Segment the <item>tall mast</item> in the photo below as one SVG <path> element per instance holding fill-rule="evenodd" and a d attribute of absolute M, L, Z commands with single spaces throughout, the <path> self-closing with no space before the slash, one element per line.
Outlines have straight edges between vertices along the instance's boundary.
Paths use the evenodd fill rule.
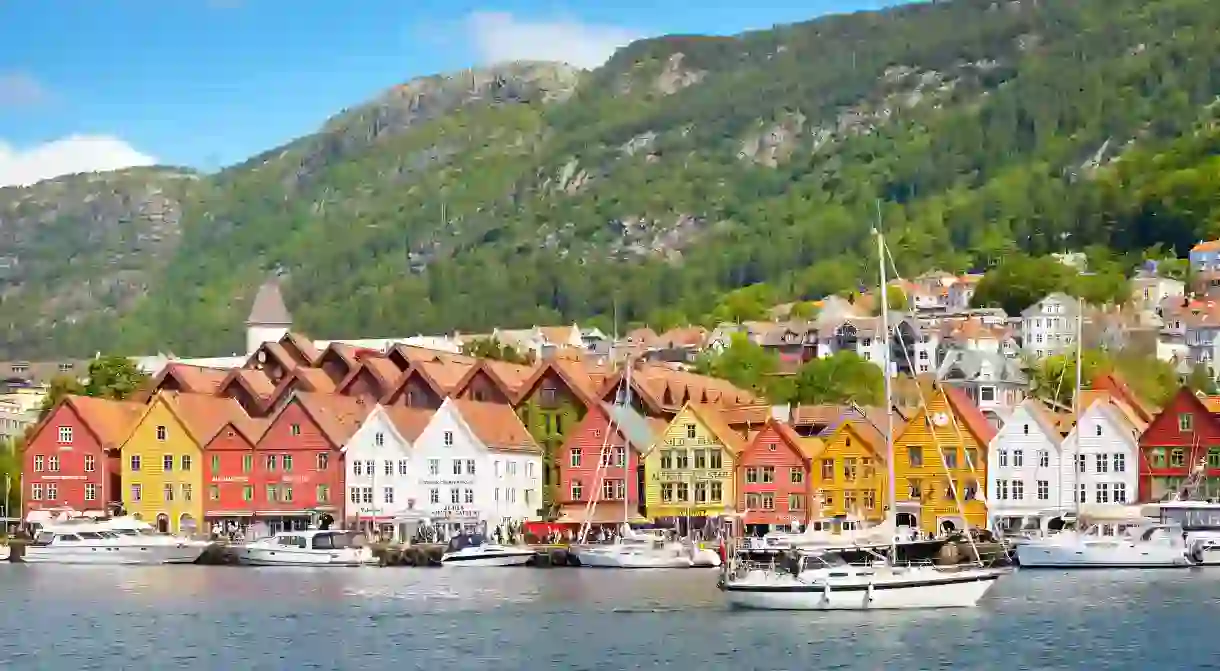
<path fill-rule="evenodd" d="M 881 355 L 883 374 L 886 418 L 885 423 L 886 459 L 887 463 L 887 500 L 888 504 L 887 525 L 891 533 L 890 544 L 890 562 L 896 561 L 896 490 L 894 458 L 892 407 L 892 388 L 890 372 L 890 334 L 888 314 L 888 299 L 885 257 L 885 244 L 880 228 L 880 206 L 878 202 L 878 228 L 874 229 L 877 241 L 879 260 L 881 322 L 884 341 Z"/>
<path fill-rule="evenodd" d="M 1074 446 L 1074 460 L 1079 460 L 1080 412 L 1080 398 L 1082 386 L 1082 350 L 1083 312 L 1084 306 L 1083 299 L 1078 296 L 1077 301 L 1078 316 L 1076 326 L 1076 351 L 1075 384 L 1072 404 L 1073 408 Z M 1079 483 L 1077 483 L 1073 493 L 1074 509 L 1078 515 L 1080 507 Z M 1062 462 L 1059 467 L 1062 469 Z M 1077 473 L 1080 468 L 1076 468 Z"/>

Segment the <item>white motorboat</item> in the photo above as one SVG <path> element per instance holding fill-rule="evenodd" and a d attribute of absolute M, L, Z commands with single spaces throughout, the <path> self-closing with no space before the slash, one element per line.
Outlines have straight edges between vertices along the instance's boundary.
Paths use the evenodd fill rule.
<path fill-rule="evenodd" d="M 302 531 L 284 531 L 267 538 L 235 546 L 231 548 L 240 563 L 253 566 L 293 566 L 348 567 L 376 564 L 376 560 L 370 548 L 363 543 L 363 536 L 357 532 L 341 530 L 328 530 L 310 529 Z"/>
<path fill-rule="evenodd" d="M 729 604 L 738 608 L 776 610 L 863 610 L 973 607 L 1007 570 L 977 567 L 939 568 L 930 564 L 902 565 L 881 561 L 865 565 L 849 565 L 837 553 L 822 551 L 798 551 L 796 565 L 790 570 L 769 566 L 741 564 L 721 585 Z"/>
<path fill-rule="evenodd" d="M 33 542 L 24 548 L 23 560 L 30 563 L 87 564 L 142 564 L 193 563 L 207 547 L 193 543 L 179 542 L 170 537 L 120 535 L 105 524 L 88 520 L 67 520 L 46 525 L 37 532 Z"/>
<path fill-rule="evenodd" d="M 487 543 L 484 536 L 479 534 L 457 536 L 451 539 L 441 559 L 442 566 L 489 567 L 523 566 L 536 556 L 534 549 Z"/>
<path fill-rule="evenodd" d="M 686 546 L 681 543 L 667 541 L 662 530 L 647 530 L 639 533 L 624 524 L 619 542 L 611 544 L 582 546 L 574 552 L 582 567 L 598 568 L 649 569 L 691 568 L 695 566 L 695 546 Z M 699 557 L 708 566 L 713 566 L 706 557 Z M 715 566 L 720 566 L 719 556 L 715 555 Z"/>
<path fill-rule="evenodd" d="M 151 525 L 141 520 L 128 516 L 116 516 L 95 521 L 104 528 L 129 541 L 141 544 L 160 545 L 185 548 L 198 548 L 198 553 L 193 557 L 186 559 L 190 553 L 183 553 L 181 560 L 174 560 L 167 563 L 193 563 L 206 549 L 212 545 L 212 541 L 160 533 Z"/>
<path fill-rule="evenodd" d="M 1185 542 L 1188 553 L 1197 564 L 1208 566 L 1220 565 L 1220 503 L 1198 500 L 1173 500 L 1145 507 L 1146 511 L 1163 523 L 1180 525 L 1186 535 Z"/>
<path fill-rule="evenodd" d="M 1098 523 L 1081 532 L 1065 531 L 1050 537 L 1029 541 L 1016 547 L 1018 562 L 1022 568 L 1185 568 L 1194 564 L 1189 554 L 1182 528 L 1179 524 L 1164 524 Z"/>

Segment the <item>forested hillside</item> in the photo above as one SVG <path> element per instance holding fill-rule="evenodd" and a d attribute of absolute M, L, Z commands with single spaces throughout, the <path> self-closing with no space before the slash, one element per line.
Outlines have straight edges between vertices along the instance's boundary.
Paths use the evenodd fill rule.
<path fill-rule="evenodd" d="M 166 182 L 162 171 L 61 180 L 0 192 L 0 356 L 90 354 L 97 349 L 206 355 L 240 349 L 241 320 L 255 285 L 271 271 L 284 271 L 287 297 L 303 329 L 317 337 L 412 334 L 606 317 L 616 301 L 621 319 L 669 322 L 705 314 L 726 290 L 759 282 L 774 284 L 788 298 L 808 298 L 851 287 L 870 275 L 868 234 L 880 214 L 901 271 L 983 269 L 1020 250 L 1036 254 L 1095 243 L 1127 251 L 1159 243 L 1182 252 L 1197 239 L 1216 232 L 1219 132 L 1211 125 L 1220 84 L 1220 4 L 1206 0 L 960 0 L 834 17 L 733 37 L 667 37 L 636 42 L 590 74 L 551 64 L 527 63 L 411 81 L 332 119 L 317 133 L 209 177 L 176 177 L 157 191 L 175 214 L 150 249 L 148 219 L 124 211 L 82 214 L 78 206 L 101 183 L 133 212 L 150 199 L 145 180 Z M 57 257 L 45 253 L 48 239 L 78 240 L 98 226 L 114 232 L 105 246 Z M 140 280 L 121 292 L 81 291 L 133 264 Z"/>

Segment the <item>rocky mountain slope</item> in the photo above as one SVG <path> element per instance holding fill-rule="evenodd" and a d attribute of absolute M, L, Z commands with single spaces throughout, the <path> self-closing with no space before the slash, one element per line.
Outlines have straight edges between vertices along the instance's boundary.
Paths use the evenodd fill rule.
<path fill-rule="evenodd" d="M 1220 5 L 1202 0 L 957 0 L 825 19 L 732 37 L 673 36 L 636 42 L 591 73 L 547 63 L 521 63 L 411 81 L 329 120 L 318 132 L 209 177 L 158 169 L 62 179 L 0 192 L 0 357 L 84 354 L 101 348 L 132 352 L 221 353 L 240 348 L 241 319 L 254 287 L 271 271 L 286 274 L 286 294 L 303 328 L 319 337 L 471 330 L 610 315 L 614 304 L 625 319 L 666 321 L 704 314 L 724 290 L 766 280 L 794 298 L 852 287 L 869 276 L 867 235 L 880 211 L 903 270 L 982 267 L 1018 250 L 1045 252 L 1070 241 L 1137 248 L 1159 242 L 1180 248 L 1210 230 L 1209 210 L 1180 208 L 1182 183 L 1127 189 L 1133 176 L 1119 169 L 1128 156 L 1176 152 L 1175 172 L 1188 171 L 1210 154 L 1182 148 L 1208 132 L 1220 83 Z M 1156 172 L 1159 160 L 1138 163 Z"/>

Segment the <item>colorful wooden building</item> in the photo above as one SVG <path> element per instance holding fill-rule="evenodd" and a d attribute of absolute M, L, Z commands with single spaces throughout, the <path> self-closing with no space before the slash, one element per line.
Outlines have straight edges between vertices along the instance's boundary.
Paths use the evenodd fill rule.
<path fill-rule="evenodd" d="M 601 402 L 592 409 L 568 435 L 559 456 L 560 483 L 558 489 L 559 523 L 579 524 L 587 521 L 593 524 L 609 524 L 627 521 L 641 522 L 643 481 L 640 465 L 642 453 L 648 450 L 667 424 L 660 420 L 646 418 L 631 407 Z M 600 466 L 604 453 L 607 465 Z"/>
<path fill-rule="evenodd" d="M 737 509 L 745 513 L 744 521 L 747 526 L 764 526 L 771 530 L 775 527 L 807 523 L 809 519 L 810 467 L 810 454 L 818 440 L 799 437 L 787 423 L 769 419 L 744 449 L 736 463 L 736 485 Z"/>
<path fill-rule="evenodd" d="M 687 403 L 677 414 L 644 456 L 646 482 L 645 493 L 647 516 L 655 520 L 717 516 L 736 512 L 736 462 L 745 448 L 743 438 L 727 426 L 713 406 Z"/>
<path fill-rule="evenodd" d="M 818 439 L 819 447 L 812 451 L 810 462 L 811 519 L 848 515 L 874 522 L 880 522 L 885 516 L 887 490 L 886 463 L 887 454 L 883 426 L 877 426 L 873 419 L 847 407 L 837 421 L 826 426 Z M 902 429 L 902 423 L 895 413 L 894 428 L 896 434 Z"/>
<path fill-rule="evenodd" d="M 1158 501 L 1169 495 L 1178 493 L 1193 468 L 1205 459 L 1207 464 L 1203 483 L 1197 494 L 1210 497 L 1220 496 L 1220 419 L 1210 411 L 1205 400 L 1198 397 L 1188 388 L 1183 386 L 1152 420 L 1139 438 L 1138 502 Z"/>

